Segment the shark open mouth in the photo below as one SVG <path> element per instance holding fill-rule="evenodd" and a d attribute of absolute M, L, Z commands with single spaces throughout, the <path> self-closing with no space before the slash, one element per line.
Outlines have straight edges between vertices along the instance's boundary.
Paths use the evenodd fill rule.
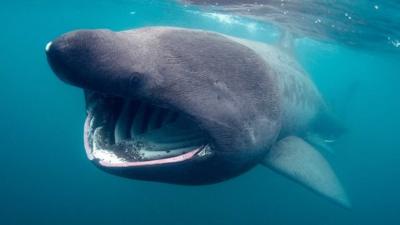
<path fill-rule="evenodd" d="M 84 139 L 86 152 L 89 159 L 96 162 L 100 165 L 106 167 L 125 167 L 148 166 L 173 163 L 177 163 L 194 158 L 196 156 L 204 156 L 210 154 L 211 150 L 208 141 L 207 135 L 191 120 L 181 113 L 149 104 L 144 101 L 133 99 L 125 99 L 120 97 L 112 96 L 90 91 L 85 91 L 87 116 L 84 127 Z"/>

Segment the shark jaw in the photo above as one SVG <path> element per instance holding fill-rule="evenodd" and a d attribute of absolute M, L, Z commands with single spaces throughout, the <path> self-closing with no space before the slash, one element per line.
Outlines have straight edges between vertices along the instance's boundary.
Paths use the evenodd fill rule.
<path fill-rule="evenodd" d="M 142 100 L 134 99 L 128 99 L 85 90 L 87 115 L 84 127 L 84 138 L 85 148 L 88 159 L 94 162 L 100 167 L 119 168 L 153 166 L 171 164 L 175 164 L 212 154 L 213 152 L 211 148 L 206 134 L 190 119 L 184 114 L 149 104 Z"/>

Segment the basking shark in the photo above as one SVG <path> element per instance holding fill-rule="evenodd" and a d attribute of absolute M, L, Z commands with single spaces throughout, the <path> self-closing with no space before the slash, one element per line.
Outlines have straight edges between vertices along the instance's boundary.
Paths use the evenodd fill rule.
<path fill-rule="evenodd" d="M 57 76 L 65 82 L 83 89 L 85 94 L 87 115 L 84 127 L 84 145 L 88 159 L 101 169 L 113 174 L 134 179 L 191 185 L 217 183 L 242 174 L 257 165 L 262 165 L 284 175 L 343 206 L 350 207 L 347 196 L 329 164 L 315 148 L 304 139 L 309 132 L 323 136 L 336 135 L 341 132 L 333 124 L 329 110 L 311 79 L 293 57 L 274 46 L 212 32 L 171 27 L 147 27 L 138 29 L 116 32 L 108 30 L 79 30 L 67 33 L 48 43 L 46 47 L 48 62 Z"/>

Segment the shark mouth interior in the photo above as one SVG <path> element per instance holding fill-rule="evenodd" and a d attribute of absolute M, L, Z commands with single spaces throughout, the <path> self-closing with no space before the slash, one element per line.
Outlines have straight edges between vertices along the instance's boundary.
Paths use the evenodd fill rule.
<path fill-rule="evenodd" d="M 88 158 L 97 162 L 102 166 L 109 167 L 128 167 L 154 165 L 175 163 L 190 159 L 196 156 L 203 156 L 210 153 L 210 148 L 207 142 L 207 137 L 203 131 L 191 120 L 187 118 L 184 114 L 167 109 L 158 107 L 139 100 L 127 99 L 122 98 L 89 91 L 85 91 L 87 116 L 84 129 L 84 136 L 85 148 Z"/>

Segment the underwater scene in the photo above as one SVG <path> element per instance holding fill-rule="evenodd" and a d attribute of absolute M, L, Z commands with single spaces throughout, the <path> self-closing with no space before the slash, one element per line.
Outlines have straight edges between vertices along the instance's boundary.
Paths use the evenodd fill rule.
<path fill-rule="evenodd" d="M 0 9 L 1 32 L 0 75 L 0 225 L 52 224 L 218 225 L 261 224 L 284 225 L 354 225 L 400 225 L 400 99 L 400 2 L 396 0 L 303 0 L 86 0 L 54 1 L 44 0 L 16 1 L 4 0 Z"/>

